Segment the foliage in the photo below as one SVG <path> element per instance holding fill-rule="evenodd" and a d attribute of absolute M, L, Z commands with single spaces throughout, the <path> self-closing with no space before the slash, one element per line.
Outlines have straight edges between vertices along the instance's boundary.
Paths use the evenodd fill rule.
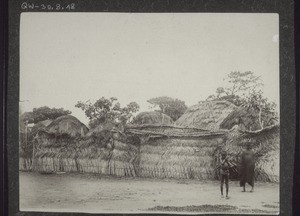
<path fill-rule="evenodd" d="M 220 96 L 218 97 L 214 95 L 210 95 L 207 99 L 207 101 L 224 101 L 222 100 L 228 101 L 232 103 L 237 106 L 238 106 L 242 105 L 243 101 L 243 100 L 240 96 L 236 95 L 226 95 Z"/>
<path fill-rule="evenodd" d="M 127 123 L 131 120 L 132 120 L 133 114 L 134 113 L 135 113 L 139 110 L 139 106 L 136 102 L 132 102 L 127 105 L 128 106 L 123 107 L 122 108 L 120 104 L 117 100 L 117 98 L 113 97 L 112 97 L 108 99 L 103 97 L 99 99 L 94 103 L 92 103 L 89 101 L 83 102 L 79 101 L 75 106 L 75 107 L 80 108 L 85 112 L 85 114 L 89 119 L 90 120 L 89 125 L 91 128 L 94 128 L 100 124 L 110 123 L 114 123 L 123 125 Z"/>
<path fill-rule="evenodd" d="M 257 114 L 258 112 L 258 119 L 261 129 L 262 129 L 267 126 L 270 126 L 270 123 L 273 123 L 274 121 L 278 121 L 278 114 L 276 111 L 276 104 L 273 102 L 269 102 L 267 98 L 263 96 L 263 92 L 260 90 L 258 91 L 252 90 L 248 96 L 243 99 L 242 106 L 247 108 L 247 110 L 253 109 Z M 264 115 L 264 118 L 262 118 L 262 115 Z"/>
<path fill-rule="evenodd" d="M 35 123 L 46 120 L 53 120 L 61 116 L 71 114 L 71 111 L 67 110 L 65 110 L 62 108 L 50 108 L 47 106 L 42 106 L 44 107 L 34 108 L 32 112 L 26 112 L 21 115 L 20 120 L 21 118 L 24 122 L 28 121 L 28 123 Z"/>
<path fill-rule="evenodd" d="M 277 105 L 273 102 L 269 102 L 267 98 L 263 96 L 263 92 L 260 88 L 263 84 L 259 76 L 256 76 L 253 72 L 249 71 L 243 72 L 235 71 L 228 74 L 224 81 L 228 81 L 225 84 L 226 87 L 217 87 L 215 94 L 209 96 L 206 100 L 211 100 L 215 101 L 220 100 L 225 100 L 230 102 L 234 104 L 239 107 L 246 107 L 249 112 L 248 118 L 257 119 L 260 125 L 261 129 L 273 123 L 278 120 L 278 115 L 275 110 Z"/>
<path fill-rule="evenodd" d="M 223 89 L 225 94 L 228 95 L 236 95 L 242 92 L 242 93 L 248 91 L 246 90 L 251 90 L 255 89 L 260 86 L 262 86 L 262 84 L 260 78 L 261 77 L 255 76 L 253 72 L 249 71 L 244 72 L 234 71 L 227 75 L 228 76 L 224 79 L 227 80 L 231 85 L 227 88 L 225 88 Z"/>
<path fill-rule="evenodd" d="M 234 72 L 229 73 L 225 79 L 223 80 L 228 82 L 227 83 L 227 87 L 218 87 L 215 94 L 211 95 L 206 99 L 209 100 L 225 100 L 229 101 L 238 106 L 240 106 L 242 103 L 243 98 L 247 95 L 252 91 L 257 89 L 261 86 L 263 85 L 261 81 L 259 76 L 255 76 L 253 72 L 249 71 L 242 72 L 236 71 L 232 71 Z"/>
<path fill-rule="evenodd" d="M 186 111 L 187 107 L 185 104 L 185 102 L 178 99 L 174 99 L 170 97 L 162 96 L 164 97 L 161 97 L 153 98 L 147 101 L 155 107 L 157 106 L 161 109 L 157 111 L 164 113 L 169 116 L 175 121 Z"/>

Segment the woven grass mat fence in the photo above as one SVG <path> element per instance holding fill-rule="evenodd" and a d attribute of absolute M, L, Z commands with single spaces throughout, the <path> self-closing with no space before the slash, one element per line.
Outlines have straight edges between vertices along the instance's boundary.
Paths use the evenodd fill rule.
<path fill-rule="evenodd" d="M 171 178 L 194 179 L 215 179 L 216 175 L 214 155 L 214 149 L 223 142 L 223 138 L 214 136 L 212 137 L 207 137 L 191 139 L 173 138 L 161 138 L 151 139 L 147 142 L 141 145 L 139 159 L 139 172 L 140 176 L 145 177 Z"/>
<path fill-rule="evenodd" d="M 226 132 L 222 131 L 217 132 L 201 131 L 196 132 L 195 130 L 183 132 L 180 128 L 172 132 L 171 127 L 165 127 L 162 132 L 155 127 L 153 130 L 145 130 L 145 127 L 128 129 L 127 134 L 134 138 L 138 137 L 139 142 L 135 139 L 119 140 L 115 140 L 103 143 L 101 140 L 93 139 L 63 140 L 65 139 L 42 138 L 37 142 L 33 159 L 20 158 L 20 170 L 33 170 L 41 172 L 74 172 L 95 173 L 120 176 L 135 176 L 157 178 L 198 179 L 218 179 L 218 174 L 217 165 L 221 150 L 226 150 L 233 161 L 238 165 L 240 155 L 244 148 L 243 144 L 246 140 L 254 143 L 253 150 L 257 154 L 256 175 L 256 180 L 275 182 L 279 182 L 279 125 L 255 132 L 244 132 L 236 130 Z"/>
<path fill-rule="evenodd" d="M 71 140 L 66 143 L 66 140 L 42 139 L 39 141 L 39 145 L 35 152 L 32 162 L 32 170 L 40 172 L 78 172 L 93 173 L 114 175 L 121 176 L 137 176 L 136 169 L 136 160 L 139 150 L 136 146 L 115 140 L 111 143 L 106 144 L 94 142 L 94 140 Z"/>

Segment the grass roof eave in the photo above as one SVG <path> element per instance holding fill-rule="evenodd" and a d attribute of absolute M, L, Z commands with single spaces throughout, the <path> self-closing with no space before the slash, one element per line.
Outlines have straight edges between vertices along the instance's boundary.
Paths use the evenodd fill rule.
<path fill-rule="evenodd" d="M 173 125 L 157 124 L 140 124 L 142 125 L 134 124 L 130 124 L 125 127 L 128 129 L 142 129 L 147 128 L 145 129 L 150 128 L 160 128 L 177 129 L 188 129 L 200 131 L 209 131 L 211 130 L 204 129 L 193 127 L 188 127 Z"/>

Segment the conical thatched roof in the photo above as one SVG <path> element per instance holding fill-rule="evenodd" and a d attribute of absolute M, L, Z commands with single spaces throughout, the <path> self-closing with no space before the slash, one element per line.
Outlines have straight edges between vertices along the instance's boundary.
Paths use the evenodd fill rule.
<path fill-rule="evenodd" d="M 173 125 L 173 120 L 169 116 L 159 112 L 153 111 L 149 112 L 142 112 L 137 115 L 133 121 L 133 124 L 140 125 L 146 124 L 149 125 L 149 124 L 154 125 Z"/>
<path fill-rule="evenodd" d="M 175 123 L 175 125 L 183 127 L 191 127 L 204 129 L 209 130 L 219 130 L 220 126 L 220 125 L 227 116 L 233 111 L 237 109 L 237 107 L 233 104 L 227 101 L 204 101 L 187 109 L 187 110 Z"/>
<path fill-rule="evenodd" d="M 239 108 L 231 112 L 223 121 L 220 125 L 221 130 L 222 129 L 229 129 L 233 128 L 234 125 L 240 125 L 245 128 L 243 129 L 254 131 L 261 129 L 261 127 L 259 123 L 259 112 L 252 109 L 248 109 L 244 107 L 239 107 Z M 265 113 L 262 113 L 261 119 L 262 118 L 264 124 L 263 127 L 265 127 L 279 123 L 274 119 L 271 118 L 273 117 Z"/>
<path fill-rule="evenodd" d="M 83 136 L 89 131 L 89 129 L 75 117 L 71 115 L 66 115 L 59 117 L 52 122 L 46 127 L 45 126 L 45 131 L 57 135 L 68 135 L 73 138 Z"/>

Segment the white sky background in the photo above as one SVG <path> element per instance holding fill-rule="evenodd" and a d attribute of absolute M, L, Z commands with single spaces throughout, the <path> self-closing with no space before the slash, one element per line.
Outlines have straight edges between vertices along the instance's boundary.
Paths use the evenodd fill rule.
<path fill-rule="evenodd" d="M 198 13 L 170 14 L 112 13 L 22 13 L 21 18 L 20 47 L 20 100 L 29 100 L 22 103 L 22 111 L 30 111 L 35 107 L 45 106 L 68 109 L 75 116 L 85 123 L 88 122 L 82 110 L 74 106 L 78 101 L 95 100 L 101 97 L 117 97 L 123 107 L 131 101 L 137 102 L 141 107 L 140 112 L 148 109 L 147 99 L 160 96 L 168 96 L 184 100 L 188 106 L 196 104 L 215 92 L 216 88 L 223 85 L 223 78 L 232 71 L 252 71 L 263 79 L 265 96 L 279 105 L 279 23 L 277 14 L 202 14 Z"/>

